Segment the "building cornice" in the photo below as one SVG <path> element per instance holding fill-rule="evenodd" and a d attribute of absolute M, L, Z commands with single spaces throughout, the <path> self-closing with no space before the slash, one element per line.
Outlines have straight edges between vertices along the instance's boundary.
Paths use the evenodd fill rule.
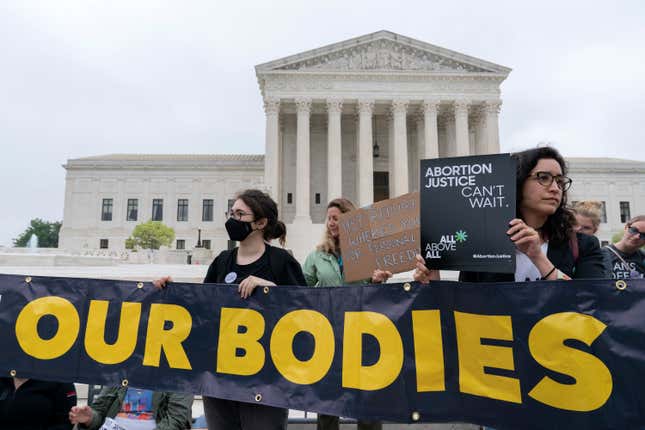
<path fill-rule="evenodd" d="M 498 73 L 507 76 L 513 69 L 478 58 L 467 55 L 395 33 L 385 30 L 380 31 L 350 39 L 293 55 L 258 65 L 255 68 L 258 75 L 294 64 L 310 61 L 320 57 L 328 56 L 339 51 L 346 50 L 355 49 L 368 44 L 380 41 L 388 41 L 430 53 L 457 62 L 468 64 L 494 73 Z"/>
<path fill-rule="evenodd" d="M 204 171 L 213 170 L 224 170 L 253 169 L 262 170 L 264 166 L 264 155 L 231 154 L 217 155 L 202 155 L 180 154 L 175 155 L 163 154 L 156 155 L 148 154 L 114 154 L 110 155 L 73 159 L 68 160 L 62 167 L 69 171 L 75 170 L 176 170 L 184 171 L 196 170 Z"/>

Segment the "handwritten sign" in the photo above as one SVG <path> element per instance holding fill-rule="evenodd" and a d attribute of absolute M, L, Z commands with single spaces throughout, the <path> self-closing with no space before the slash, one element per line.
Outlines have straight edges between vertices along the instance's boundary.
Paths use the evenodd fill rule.
<path fill-rule="evenodd" d="M 512 273 L 515 269 L 515 251 L 513 243 L 507 237 L 508 222 L 516 216 L 516 172 L 515 161 L 507 154 L 489 155 L 421 160 L 421 197 L 421 243 L 422 253 L 428 267 L 439 269 Z"/>
<path fill-rule="evenodd" d="M 419 193 L 410 193 L 395 198 L 375 203 L 371 205 L 342 215 L 339 221 L 340 225 L 340 243 L 343 259 L 345 280 L 349 282 L 371 278 L 374 269 L 386 270 L 395 273 L 413 269 L 415 255 L 419 253 L 420 248 L 419 215 Z"/>

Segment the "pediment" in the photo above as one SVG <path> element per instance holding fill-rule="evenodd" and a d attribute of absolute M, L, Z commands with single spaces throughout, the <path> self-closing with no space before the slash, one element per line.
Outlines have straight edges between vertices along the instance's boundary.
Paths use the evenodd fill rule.
<path fill-rule="evenodd" d="M 264 64 L 256 67 L 258 72 L 280 71 L 305 72 L 419 72 L 456 73 L 500 73 L 506 75 L 510 72 L 508 68 L 451 51 L 386 31 L 382 31 L 369 35 L 360 37 Z"/>

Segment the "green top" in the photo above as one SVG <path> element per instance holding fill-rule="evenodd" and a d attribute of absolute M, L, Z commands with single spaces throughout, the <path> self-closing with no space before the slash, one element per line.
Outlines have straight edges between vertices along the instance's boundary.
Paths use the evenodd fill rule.
<path fill-rule="evenodd" d="M 350 283 L 345 282 L 343 274 L 341 272 L 337 257 L 332 254 L 317 250 L 310 253 L 307 257 L 303 265 L 303 273 L 308 286 L 320 287 L 335 286 L 340 286 L 348 284 L 363 284 L 367 281 L 361 281 Z"/>

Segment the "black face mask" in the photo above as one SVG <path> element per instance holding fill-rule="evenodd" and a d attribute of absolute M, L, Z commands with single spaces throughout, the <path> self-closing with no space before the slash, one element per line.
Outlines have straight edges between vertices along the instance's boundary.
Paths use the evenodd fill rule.
<path fill-rule="evenodd" d="M 225 226 L 229 236 L 230 240 L 235 241 L 243 241 L 251 234 L 253 230 L 250 222 L 241 221 L 231 217 L 226 221 Z"/>

